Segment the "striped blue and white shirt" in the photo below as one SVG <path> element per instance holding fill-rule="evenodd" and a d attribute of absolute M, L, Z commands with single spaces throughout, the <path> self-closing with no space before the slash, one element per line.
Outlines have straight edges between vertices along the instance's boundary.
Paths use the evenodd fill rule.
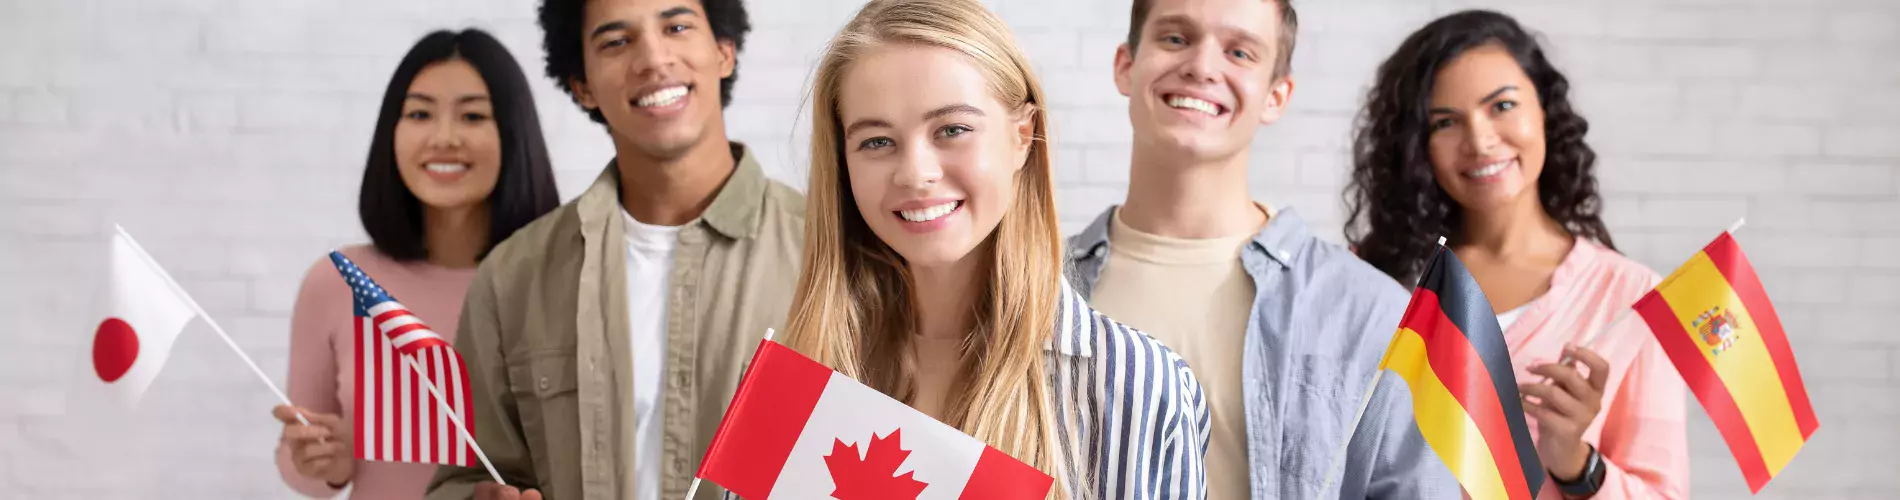
<path fill-rule="evenodd" d="M 1064 457 L 1060 480 L 1076 499 L 1204 499 L 1206 495 L 1204 457 L 1209 438 L 1209 407 L 1200 384 L 1183 359 L 1156 340 L 1132 328 L 1119 324 L 1089 307 L 1085 299 L 1064 282 L 1057 329 L 1047 348 L 1052 402 L 1060 457 Z"/>

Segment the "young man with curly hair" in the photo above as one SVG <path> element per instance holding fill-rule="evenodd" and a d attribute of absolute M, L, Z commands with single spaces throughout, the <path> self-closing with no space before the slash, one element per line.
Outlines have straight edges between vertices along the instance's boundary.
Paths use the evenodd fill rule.
<path fill-rule="evenodd" d="M 747 148 L 727 139 L 723 111 L 737 74 L 737 57 L 749 27 L 742 0 L 544 0 L 540 8 L 547 74 L 611 135 L 617 155 L 583 195 L 517 232 L 485 258 L 468 293 L 456 342 L 470 377 L 475 438 L 509 486 L 495 485 L 483 468 L 443 468 L 431 486 L 429 498 L 600 498 L 650 500 L 683 498 L 738 383 L 744 363 L 767 327 L 782 327 L 798 274 L 803 238 L 803 197 L 794 190 L 766 177 Z M 697 494 L 701 500 L 722 497 L 721 489 L 707 484 Z"/>
<path fill-rule="evenodd" d="M 1184 357 L 1204 385 L 1212 411 L 1210 447 L 1206 459 L 1209 499 L 1458 498 L 1458 484 L 1416 431 L 1408 389 L 1395 377 L 1384 378 L 1354 431 L 1354 413 L 1408 302 L 1405 289 L 1340 246 L 1320 240 L 1290 207 L 1274 210 L 1252 199 L 1247 189 L 1250 150 L 1258 129 L 1276 122 L 1286 110 L 1295 87 L 1290 65 L 1298 23 L 1291 0 L 1135 0 L 1127 41 L 1116 50 L 1114 76 L 1117 87 L 1128 99 L 1133 133 L 1131 180 L 1126 204 L 1109 209 L 1069 243 L 1069 279 L 1099 310 L 1152 335 Z"/>

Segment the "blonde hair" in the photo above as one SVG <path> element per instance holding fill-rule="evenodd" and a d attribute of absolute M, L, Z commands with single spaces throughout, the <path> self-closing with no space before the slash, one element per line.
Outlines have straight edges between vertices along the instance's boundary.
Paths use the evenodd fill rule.
<path fill-rule="evenodd" d="M 951 394 L 945 421 L 982 441 L 1059 479 L 1068 461 L 1059 456 L 1044 349 L 1054 333 L 1061 284 L 1060 235 L 1053 197 L 1051 145 L 1047 142 L 1043 90 L 1005 24 L 975 0 L 878 0 L 870 2 L 832 39 L 816 71 L 811 95 L 813 128 L 803 271 L 790 314 L 786 344 L 842 373 L 909 404 L 915 393 L 915 370 L 910 337 L 916 328 L 910 277 L 900 256 L 872 232 L 855 204 L 844 167 L 842 126 L 837 102 L 843 77 L 857 60 L 874 49 L 898 44 L 956 50 L 986 77 L 993 97 L 1018 113 L 1030 113 L 1034 137 L 1025 167 L 1016 173 L 1015 197 L 993 235 L 974 251 L 989 253 L 974 310 L 975 327 L 962 342 L 964 377 Z"/>

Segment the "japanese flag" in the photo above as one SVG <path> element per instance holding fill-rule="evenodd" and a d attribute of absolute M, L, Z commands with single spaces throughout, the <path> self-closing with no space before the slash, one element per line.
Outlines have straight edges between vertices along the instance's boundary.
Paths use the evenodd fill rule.
<path fill-rule="evenodd" d="M 124 406 L 135 405 L 167 362 L 175 339 L 189 321 L 197 316 L 191 302 L 158 265 L 122 230 L 115 233 L 110 250 L 110 280 L 107 311 L 93 329 L 91 343 L 92 372 L 97 377 L 82 383 L 109 394 L 109 398 Z"/>
<path fill-rule="evenodd" d="M 1045 498 L 1053 478 L 962 432 L 768 339 L 759 347 L 697 475 L 751 500 L 829 498 L 842 500 L 987 499 L 1001 500 Z"/>

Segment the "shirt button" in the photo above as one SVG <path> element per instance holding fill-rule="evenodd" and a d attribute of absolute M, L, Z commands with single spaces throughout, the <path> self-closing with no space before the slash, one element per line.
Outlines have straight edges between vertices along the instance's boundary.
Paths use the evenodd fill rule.
<path fill-rule="evenodd" d="M 537 384 L 538 390 L 545 391 L 549 390 L 551 384 L 548 378 L 544 376 L 539 378 Z"/>
<path fill-rule="evenodd" d="M 1091 255 L 1095 258 L 1101 258 L 1105 256 L 1107 249 L 1105 245 L 1098 245 L 1091 251 Z"/>

